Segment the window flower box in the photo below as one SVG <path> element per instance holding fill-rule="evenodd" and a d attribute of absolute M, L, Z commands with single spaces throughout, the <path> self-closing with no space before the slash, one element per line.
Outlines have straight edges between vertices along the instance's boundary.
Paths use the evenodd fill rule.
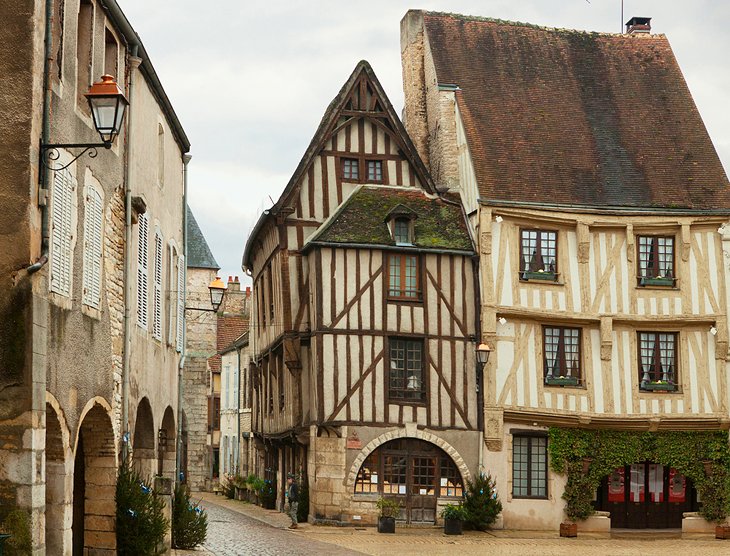
<path fill-rule="evenodd" d="M 677 386 L 673 383 L 665 381 L 657 381 L 655 382 L 648 382 L 642 384 L 642 389 L 652 391 L 675 391 Z"/>
<path fill-rule="evenodd" d="M 640 286 L 654 286 L 673 287 L 675 283 L 675 279 L 670 277 L 656 276 L 658 277 L 640 277 Z"/>
<path fill-rule="evenodd" d="M 568 376 L 546 376 L 545 379 L 545 384 L 553 386 L 577 386 L 579 381 L 578 377 Z"/>
<path fill-rule="evenodd" d="M 554 272 L 540 270 L 536 271 L 526 271 L 522 273 L 522 279 L 527 281 L 531 280 L 556 281 L 557 279 L 557 274 Z"/>

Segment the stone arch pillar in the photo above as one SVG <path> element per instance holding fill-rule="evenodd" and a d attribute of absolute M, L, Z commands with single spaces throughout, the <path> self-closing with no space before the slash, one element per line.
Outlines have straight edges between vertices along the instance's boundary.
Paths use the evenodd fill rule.
<path fill-rule="evenodd" d="M 70 436 L 65 418 L 59 404 L 51 395 L 47 393 L 46 414 L 45 473 L 45 545 L 47 554 L 66 554 L 71 552 L 72 540 L 72 533 L 71 526 L 73 506 L 73 460 L 70 444 Z"/>

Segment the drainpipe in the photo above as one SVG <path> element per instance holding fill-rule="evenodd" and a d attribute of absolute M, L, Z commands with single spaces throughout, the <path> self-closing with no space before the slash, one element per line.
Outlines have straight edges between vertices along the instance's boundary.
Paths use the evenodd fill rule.
<path fill-rule="evenodd" d="M 134 108 L 133 97 L 133 86 L 135 72 L 141 63 L 141 58 L 137 57 L 138 45 L 133 45 L 129 59 L 129 77 L 128 96 L 129 104 L 127 108 L 125 144 L 126 162 L 124 169 L 125 208 L 125 238 L 124 261 L 124 340 L 122 382 L 122 458 L 125 462 L 129 453 L 130 440 L 129 435 L 129 394 L 131 347 L 131 330 L 132 276 L 130 251 L 132 243 L 132 195 L 130 183 L 130 171 L 132 164 L 132 152 L 131 148 L 132 140 L 132 117 Z"/>
<path fill-rule="evenodd" d="M 42 134 L 41 143 L 46 144 L 50 142 L 50 116 L 52 92 L 51 87 L 51 62 L 53 61 L 52 46 L 53 0 L 46 0 L 45 18 L 46 22 L 45 32 L 43 106 L 42 119 Z M 48 260 L 49 248 L 48 179 L 49 172 L 39 157 L 38 171 L 39 175 L 38 205 L 41 211 L 41 255 L 37 261 L 25 269 L 29 274 L 33 274 L 42 268 Z"/>
<path fill-rule="evenodd" d="M 181 472 L 183 404 L 183 397 L 184 393 L 183 384 L 184 367 L 186 358 L 186 330 L 187 326 L 186 317 L 186 312 L 183 311 L 182 343 L 181 352 L 178 368 L 177 423 L 176 477 L 176 485 L 179 485 L 181 480 Z M 184 256 L 183 275 L 183 299 L 187 299 L 186 293 L 187 285 L 188 238 L 187 229 L 187 201 L 188 179 L 188 165 L 192 157 L 187 153 L 182 155 L 183 167 L 183 191 L 182 214 L 182 228 Z"/>

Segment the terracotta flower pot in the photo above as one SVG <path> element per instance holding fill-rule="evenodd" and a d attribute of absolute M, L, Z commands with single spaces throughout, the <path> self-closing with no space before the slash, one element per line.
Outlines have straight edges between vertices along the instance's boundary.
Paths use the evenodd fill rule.
<path fill-rule="evenodd" d="M 716 539 L 730 539 L 730 525 L 717 525 L 715 531 Z"/>
<path fill-rule="evenodd" d="M 560 537 L 577 537 L 577 523 L 571 522 L 562 522 L 560 525 Z"/>

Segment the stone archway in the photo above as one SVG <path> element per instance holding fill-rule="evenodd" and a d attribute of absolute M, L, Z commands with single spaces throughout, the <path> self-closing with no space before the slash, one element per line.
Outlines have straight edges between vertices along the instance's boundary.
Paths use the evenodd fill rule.
<path fill-rule="evenodd" d="M 153 416 L 151 406 L 148 398 L 144 397 L 140 401 L 137 408 L 132 446 L 133 462 L 134 468 L 145 478 L 150 477 L 156 473 L 155 440 L 155 432 Z"/>
<path fill-rule="evenodd" d="M 456 449 L 443 439 L 431 433 L 416 429 L 415 431 L 408 431 L 404 428 L 402 428 L 385 433 L 374 439 L 362 448 L 360 452 L 354 460 L 347 478 L 346 488 L 348 493 L 353 492 L 356 478 L 359 471 L 366 458 L 376 449 L 387 442 L 401 438 L 414 438 L 431 443 L 442 449 L 451 458 L 458 469 L 465 484 L 471 479 L 471 474 L 463 459 Z"/>
<path fill-rule="evenodd" d="M 158 460 L 157 474 L 163 476 L 174 479 L 175 468 L 176 446 L 176 430 L 173 410 L 169 405 L 165 410 L 160 429 L 158 432 Z"/>
<path fill-rule="evenodd" d="M 71 551 L 72 541 L 72 532 L 71 527 L 73 507 L 73 459 L 70 446 L 70 437 L 64 416 L 57 401 L 51 395 L 47 393 L 46 414 L 45 475 L 45 545 L 47 554 L 66 554 Z"/>
<path fill-rule="evenodd" d="M 96 398 L 88 403 L 82 417 L 77 436 L 74 461 L 73 500 L 73 554 L 111 554 L 116 554 L 115 515 L 115 493 L 117 469 L 117 462 L 113 428 L 110 416 L 111 409 L 106 401 L 100 398 Z"/>

